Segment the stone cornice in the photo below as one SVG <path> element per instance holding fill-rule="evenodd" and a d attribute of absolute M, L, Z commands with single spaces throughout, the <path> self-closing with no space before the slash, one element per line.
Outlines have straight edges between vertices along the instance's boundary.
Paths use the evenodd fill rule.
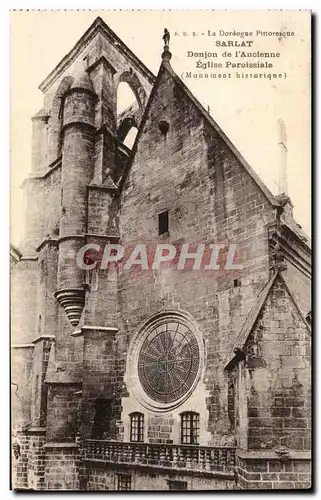
<path fill-rule="evenodd" d="M 91 233 L 87 233 L 79 235 L 74 235 L 72 234 L 63 236 L 55 239 L 51 238 L 45 238 L 39 245 L 36 249 L 37 252 L 39 252 L 47 245 L 58 246 L 62 242 L 70 240 L 82 240 L 80 241 L 97 240 L 95 239 L 110 241 L 116 241 L 116 242 L 120 240 L 120 235 L 106 235 Z M 87 186 L 88 188 L 93 189 L 97 188 L 98 189 L 107 190 L 112 188 L 105 188 L 101 186 Z M 38 260 L 38 256 L 33 257 L 23 257 L 19 260 Z"/>
<path fill-rule="evenodd" d="M 98 97 L 95 91 L 93 90 L 76 85 L 71 87 L 65 92 L 64 97 L 64 101 L 68 95 L 72 95 L 71 94 L 80 92 L 86 94 L 90 95 L 93 99 L 98 100 Z"/>
<path fill-rule="evenodd" d="M 21 258 L 23 254 L 22 253 L 15 245 L 11 244 L 10 245 L 10 257 L 16 262 L 18 262 Z"/>
<path fill-rule="evenodd" d="M 87 233 L 79 235 L 74 235 L 72 234 L 63 236 L 57 239 L 58 244 L 59 243 L 64 241 L 73 240 L 78 240 L 99 239 L 103 239 L 109 241 L 117 241 L 121 238 L 120 237 L 119 235 L 107 235 L 92 233 Z M 90 186 L 93 187 L 95 186 Z"/>
<path fill-rule="evenodd" d="M 21 261 L 37 261 L 38 259 L 38 255 L 23 255 L 20 260 Z"/>
<path fill-rule="evenodd" d="M 56 373 L 54 374 L 50 373 L 52 374 L 47 375 L 47 376 L 44 382 L 49 385 L 67 385 L 81 387 L 83 383 L 82 380 L 70 378 L 68 378 L 68 374 L 63 373 L 58 375 Z"/>
<path fill-rule="evenodd" d="M 25 432 L 29 434 L 45 434 L 46 432 L 46 427 L 32 427 L 28 429 Z"/>
<path fill-rule="evenodd" d="M 34 348 L 37 343 L 44 340 L 55 340 L 55 336 L 53 335 L 43 335 L 38 337 L 31 342 L 27 343 L 16 344 L 12 344 L 11 347 L 12 349 L 29 348 L 31 349 Z"/>
<path fill-rule="evenodd" d="M 291 239 L 296 241 L 298 245 L 304 249 L 305 253 L 309 255 L 311 255 L 311 249 L 309 245 L 307 240 L 305 240 L 287 224 L 281 221 L 281 225 L 282 235 L 284 239 L 291 238 Z"/>
<path fill-rule="evenodd" d="M 32 343 L 27 343 L 23 344 L 24 343 L 20 344 L 12 344 L 11 347 L 12 349 L 23 348 L 34 348 L 34 344 Z"/>
<path fill-rule="evenodd" d="M 83 234 L 67 234 L 69 235 L 65 235 L 58 238 L 58 244 L 59 244 L 65 241 L 72 240 L 84 240 L 86 236 Z"/>
<path fill-rule="evenodd" d="M 236 454 L 239 458 L 251 460 L 265 460 L 269 459 L 274 460 L 280 459 L 280 454 L 275 450 L 269 449 L 271 450 L 247 450 L 237 449 Z M 300 451 L 287 449 L 289 459 L 302 460 L 311 460 L 311 451 Z"/>
<path fill-rule="evenodd" d="M 36 249 L 37 252 L 40 252 L 44 246 L 48 245 L 57 246 L 58 244 L 58 239 L 55 239 L 48 237 L 44 239 Z"/>
<path fill-rule="evenodd" d="M 86 233 L 85 237 L 86 237 L 87 240 L 92 239 L 103 239 L 107 241 L 119 241 L 120 239 L 120 235 L 104 235 L 92 233 Z"/>
<path fill-rule="evenodd" d="M 73 448 L 77 449 L 79 448 L 79 444 L 74 442 L 48 442 L 43 445 L 43 448 L 49 449 L 64 448 Z"/>
<path fill-rule="evenodd" d="M 298 237 L 299 236 L 288 227 L 282 224 L 279 233 L 275 225 L 271 225 L 269 228 L 269 241 L 278 242 L 281 250 L 284 256 L 289 262 L 300 270 L 303 274 L 309 278 L 311 277 L 311 251 L 304 241 Z"/>
<path fill-rule="evenodd" d="M 89 184 L 88 186 L 87 184 L 87 189 L 98 190 L 106 192 L 112 192 L 117 193 L 118 191 L 118 187 L 116 186 L 107 186 L 95 184 Z"/>
<path fill-rule="evenodd" d="M 117 333 L 118 329 L 117 327 L 96 326 L 94 325 L 83 325 L 83 326 L 77 329 L 72 333 L 69 335 L 72 337 L 77 337 L 82 336 L 84 335 L 84 331 L 98 331 L 104 332 L 107 334 L 113 334 Z"/>
<path fill-rule="evenodd" d="M 36 175 L 30 174 L 27 178 L 22 181 L 21 187 L 24 187 L 26 183 L 27 183 L 31 181 L 40 181 L 45 179 L 54 172 L 60 168 L 61 168 L 62 162 L 62 156 L 60 156 L 50 164 L 49 163 L 48 170 L 47 170 L 41 175 Z"/>
<path fill-rule="evenodd" d="M 31 342 L 34 344 L 35 344 L 41 341 L 46 340 L 55 340 L 55 336 L 53 335 L 42 335 L 36 338 L 36 339 Z"/>
<path fill-rule="evenodd" d="M 77 120 L 66 123 L 62 128 L 62 130 L 61 132 L 62 136 L 67 132 L 65 131 L 73 127 L 76 127 L 80 129 L 88 130 L 92 131 L 96 131 L 96 129 L 94 125 L 89 123 Z"/>

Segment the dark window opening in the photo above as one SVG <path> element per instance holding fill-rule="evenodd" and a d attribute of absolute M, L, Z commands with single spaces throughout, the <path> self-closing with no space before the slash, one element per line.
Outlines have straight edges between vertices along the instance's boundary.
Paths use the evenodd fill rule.
<path fill-rule="evenodd" d="M 199 444 L 199 414 L 195 412 L 186 412 L 181 414 L 181 440 L 182 444 Z"/>
<path fill-rule="evenodd" d="M 95 407 L 95 414 L 93 427 L 92 432 L 92 439 L 103 439 L 108 437 L 110 433 L 111 409 L 111 403 L 109 399 L 97 399 Z"/>
<path fill-rule="evenodd" d="M 38 334 L 41 335 L 42 331 L 42 317 L 40 314 L 38 317 Z"/>
<path fill-rule="evenodd" d="M 137 412 L 130 414 L 130 441 L 133 442 L 143 442 L 144 440 L 144 415 L 141 413 Z"/>
<path fill-rule="evenodd" d="M 118 480 L 117 485 L 117 490 L 120 491 L 130 491 L 131 489 L 131 475 L 127 474 L 118 474 L 117 477 Z"/>
<path fill-rule="evenodd" d="M 88 53 L 83 59 L 83 61 L 85 61 L 87 68 L 90 64 L 89 65 L 90 60 L 90 57 Z"/>
<path fill-rule="evenodd" d="M 168 211 L 164 211 L 158 215 L 158 234 L 161 235 L 169 232 L 169 216 Z"/>
<path fill-rule="evenodd" d="M 168 482 L 169 490 L 175 491 L 186 490 L 187 490 L 187 482 L 183 481 L 181 481 L 169 480 Z"/>
<path fill-rule="evenodd" d="M 312 322 L 312 316 L 311 311 L 307 314 L 306 319 L 307 323 L 311 326 Z"/>
<path fill-rule="evenodd" d="M 230 380 L 228 384 L 228 414 L 230 425 L 231 431 L 235 431 L 235 422 L 236 418 L 235 411 L 235 400 L 236 392 L 235 387 L 235 383 L 234 379 L 233 381 Z"/>
<path fill-rule="evenodd" d="M 241 285 L 241 280 L 242 279 L 238 278 L 233 280 L 233 284 L 234 288 L 240 287 Z"/>

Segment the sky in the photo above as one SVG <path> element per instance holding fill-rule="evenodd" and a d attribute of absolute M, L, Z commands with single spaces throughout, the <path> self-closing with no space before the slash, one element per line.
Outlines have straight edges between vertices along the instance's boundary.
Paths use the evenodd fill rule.
<path fill-rule="evenodd" d="M 288 193 L 294 205 L 294 216 L 306 233 L 310 235 L 311 134 L 310 129 L 310 35 L 309 16 L 308 12 L 288 11 L 222 11 L 19 11 L 11 13 L 10 34 L 11 67 L 10 72 L 11 188 L 11 241 L 18 246 L 23 234 L 24 205 L 21 184 L 31 169 L 31 144 L 32 134 L 31 117 L 43 106 L 43 96 L 38 86 L 74 45 L 99 14 L 103 19 L 155 75 L 158 71 L 163 47 L 162 35 L 165 27 L 171 32 L 170 49 L 172 53 L 172 67 L 199 100 L 273 193 L 278 193 L 277 182 L 282 160 L 278 123 L 281 118 L 286 127 L 287 147 L 286 159 L 288 178 Z M 236 79 L 234 69 L 230 79 L 184 79 L 185 72 L 204 73 L 202 69 L 196 69 L 196 64 L 200 57 L 188 57 L 188 53 L 218 52 L 218 58 L 201 60 L 226 63 L 222 55 L 225 50 L 237 50 L 273 52 L 279 51 L 280 57 L 275 63 L 275 72 L 285 74 L 286 78 L 274 80 L 262 79 Z M 239 49 L 215 47 L 215 41 L 254 40 L 252 48 Z M 294 36 L 283 38 L 255 35 L 257 31 L 294 31 Z M 253 31 L 253 36 L 242 38 L 235 35 L 219 36 L 220 29 L 225 32 L 238 31 Z M 267 73 L 272 70 L 255 70 L 239 69 L 239 73 L 252 71 Z M 224 69 L 209 69 L 208 72 L 229 72 Z M 209 36 L 208 32 L 216 32 L 217 36 Z"/>

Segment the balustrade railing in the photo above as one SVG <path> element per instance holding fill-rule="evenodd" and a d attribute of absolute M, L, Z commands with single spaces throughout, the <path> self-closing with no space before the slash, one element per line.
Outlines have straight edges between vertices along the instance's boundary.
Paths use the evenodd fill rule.
<path fill-rule="evenodd" d="M 191 445 L 159 444 L 123 442 L 100 440 L 86 440 L 84 458 L 102 460 L 109 462 L 118 463 L 136 464 L 202 471 L 232 472 L 235 465 L 235 448 L 221 448 L 205 446 Z"/>

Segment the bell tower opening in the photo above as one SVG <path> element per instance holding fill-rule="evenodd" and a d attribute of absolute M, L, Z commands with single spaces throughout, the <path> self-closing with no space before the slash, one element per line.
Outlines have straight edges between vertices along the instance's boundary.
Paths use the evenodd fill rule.
<path fill-rule="evenodd" d="M 118 124 L 117 137 L 127 148 L 132 149 L 138 131 L 138 127 L 141 116 L 140 108 L 140 104 L 129 83 L 122 81 L 119 84 L 117 94 L 117 122 Z"/>

